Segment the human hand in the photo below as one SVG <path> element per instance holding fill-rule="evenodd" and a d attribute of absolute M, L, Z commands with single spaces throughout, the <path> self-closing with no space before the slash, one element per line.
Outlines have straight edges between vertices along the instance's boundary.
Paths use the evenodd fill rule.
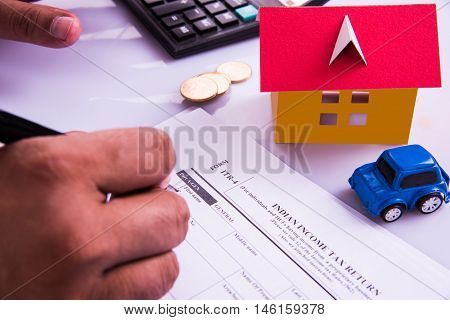
<path fill-rule="evenodd" d="M 28 3 L 16 0 L 0 0 L 0 38 L 31 43 L 47 47 L 60 48 L 70 46 L 78 40 L 81 32 L 81 27 L 79 19 L 73 14 L 68 11 L 43 5 Z"/>
<path fill-rule="evenodd" d="M 23 299 L 159 299 L 170 289 L 178 274 L 178 264 L 172 249 L 184 239 L 187 231 L 189 212 L 184 200 L 174 193 L 159 188 L 173 168 L 175 161 L 174 149 L 167 135 L 156 129 L 144 129 L 153 148 L 144 156 L 151 168 L 146 168 L 146 175 L 138 172 L 139 152 L 139 129 L 123 129 L 91 133 L 75 133 L 64 136 L 32 138 L 8 145 L 0 149 L 0 298 Z M 106 193 L 113 193 L 114 197 L 109 203 L 105 203 Z"/>

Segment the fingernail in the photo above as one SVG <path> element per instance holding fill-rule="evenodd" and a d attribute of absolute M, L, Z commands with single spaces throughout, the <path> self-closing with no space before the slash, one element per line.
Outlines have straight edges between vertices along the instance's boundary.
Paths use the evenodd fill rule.
<path fill-rule="evenodd" d="M 55 37 L 58 39 L 62 40 L 66 40 L 66 39 L 74 21 L 74 18 L 70 17 L 55 17 L 52 22 L 51 26 L 50 27 L 50 33 Z"/>
<path fill-rule="evenodd" d="M 169 186 L 170 180 L 170 176 L 166 177 L 162 182 L 160 182 L 159 186 L 161 189 L 165 189 Z"/>

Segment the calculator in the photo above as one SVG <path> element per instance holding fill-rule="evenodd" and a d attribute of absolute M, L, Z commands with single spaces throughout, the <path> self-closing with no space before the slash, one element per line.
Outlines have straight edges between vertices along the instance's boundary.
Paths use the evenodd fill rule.
<path fill-rule="evenodd" d="M 259 35 L 259 24 L 256 20 L 259 7 L 264 6 L 281 6 L 281 2 L 274 0 L 124 0 L 146 27 L 157 39 L 172 57 L 179 58 Z M 314 0 L 312 1 L 303 1 L 308 5 L 321 5 L 327 1 Z"/>

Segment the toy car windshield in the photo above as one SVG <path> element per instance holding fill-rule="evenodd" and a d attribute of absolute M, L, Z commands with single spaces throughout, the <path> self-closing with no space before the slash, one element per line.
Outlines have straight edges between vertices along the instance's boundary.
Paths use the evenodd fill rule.
<path fill-rule="evenodd" d="M 379 171 L 383 176 L 387 182 L 388 184 L 392 185 L 393 182 L 396 176 L 396 174 L 394 170 L 387 162 L 383 157 L 380 157 L 378 161 L 377 162 L 377 168 Z"/>

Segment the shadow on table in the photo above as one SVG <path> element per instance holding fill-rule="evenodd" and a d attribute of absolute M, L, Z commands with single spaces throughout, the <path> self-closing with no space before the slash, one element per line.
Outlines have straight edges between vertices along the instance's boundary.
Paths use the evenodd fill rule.
<path fill-rule="evenodd" d="M 230 97 L 229 92 L 226 93 L 213 99 L 209 101 L 203 102 L 193 102 L 186 100 L 186 99 L 182 101 L 181 105 L 186 108 L 194 107 L 198 107 L 202 108 L 207 112 L 212 115 L 213 115 L 220 109 L 224 107 L 229 103 Z"/>

